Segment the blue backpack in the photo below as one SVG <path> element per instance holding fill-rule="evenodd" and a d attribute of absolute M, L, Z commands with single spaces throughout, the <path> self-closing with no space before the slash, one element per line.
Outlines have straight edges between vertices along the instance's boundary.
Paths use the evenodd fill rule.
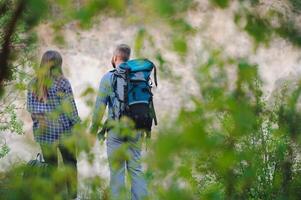
<path fill-rule="evenodd" d="M 114 96 L 112 104 L 113 106 L 113 119 L 119 119 L 123 116 L 127 116 L 134 121 L 136 129 L 146 131 L 150 133 L 153 120 L 156 126 L 157 122 L 154 106 L 153 104 L 152 83 L 150 78 L 152 70 L 154 70 L 154 82 L 157 87 L 156 69 L 155 65 L 150 61 L 146 59 L 136 59 L 134 60 L 130 60 L 119 65 L 113 72 L 113 84 Z"/>

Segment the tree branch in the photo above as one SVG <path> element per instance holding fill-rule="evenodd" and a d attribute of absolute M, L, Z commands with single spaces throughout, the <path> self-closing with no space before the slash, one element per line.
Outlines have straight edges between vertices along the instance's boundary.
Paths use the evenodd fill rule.
<path fill-rule="evenodd" d="M 7 0 L 5 0 L 5 2 L 4 0 L 0 6 L 0 16 L 3 16 L 7 11 L 8 10 L 7 5 Z"/>
<path fill-rule="evenodd" d="M 25 8 L 25 0 L 20 0 L 17 5 L 15 10 L 10 21 L 9 21 L 5 30 L 4 36 L 4 40 L 1 48 L 0 57 L 0 90 L 3 86 L 3 84 L 5 80 L 9 79 L 11 74 L 11 70 L 9 68 L 8 63 L 10 52 L 10 48 L 11 38 L 15 30 L 17 23 L 21 16 Z"/>

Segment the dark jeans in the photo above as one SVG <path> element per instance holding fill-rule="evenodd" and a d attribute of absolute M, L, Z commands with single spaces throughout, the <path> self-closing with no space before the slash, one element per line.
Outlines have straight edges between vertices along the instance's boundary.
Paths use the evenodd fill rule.
<path fill-rule="evenodd" d="M 67 185 L 68 194 L 69 198 L 76 198 L 77 196 L 77 166 L 76 151 L 75 147 L 70 149 L 68 146 L 68 148 L 66 147 L 62 144 L 41 144 L 41 148 L 44 160 L 49 165 L 50 173 L 54 171 L 53 170 L 57 169 L 58 163 L 58 155 L 57 148 L 60 150 L 63 160 L 65 166 L 69 168 L 68 173 L 65 184 Z M 59 190 L 63 189 L 59 186 L 58 187 L 57 186 L 58 190 Z"/>

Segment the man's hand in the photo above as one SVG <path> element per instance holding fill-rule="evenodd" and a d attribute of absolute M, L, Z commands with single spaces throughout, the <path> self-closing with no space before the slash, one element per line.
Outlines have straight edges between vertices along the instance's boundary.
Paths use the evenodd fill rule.
<path fill-rule="evenodd" d="M 105 136 L 105 132 L 101 131 L 97 134 L 98 141 L 99 140 L 101 142 L 102 142 L 106 139 Z"/>
<path fill-rule="evenodd" d="M 93 123 L 92 121 L 92 124 L 90 128 L 90 132 L 89 130 L 90 134 L 89 137 L 89 141 L 88 141 L 90 146 L 94 146 L 97 139 L 97 133 L 99 125 L 97 123 Z"/>
<path fill-rule="evenodd" d="M 96 135 L 94 135 L 90 134 L 88 138 L 88 143 L 91 149 L 95 144 L 96 140 L 97 140 Z"/>
<path fill-rule="evenodd" d="M 97 134 L 99 125 L 96 123 L 92 123 L 91 127 L 90 128 L 90 134 L 95 136 Z"/>

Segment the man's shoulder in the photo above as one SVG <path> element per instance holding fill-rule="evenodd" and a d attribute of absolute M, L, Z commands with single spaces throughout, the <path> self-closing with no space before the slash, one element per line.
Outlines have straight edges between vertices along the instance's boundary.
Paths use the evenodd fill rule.
<path fill-rule="evenodd" d="M 102 91 L 106 91 L 111 90 L 112 84 L 112 78 L 113 72 L 111 71 L 106 72 L 102 77 L 99 85 L 99 90 Z"/>
<path fill-rule="evenodd" d="M 103 76 L 101 80 L 104 81 L 111 81 L 111 80 L 114 70 L 109 70 L 111 71 L 106 72 Z"/>
<path fill-rule="evenodd" d="M 116 70 L 115 69 L 111 69 L 113 70 L 109 70 L 108 73 L 107 71 L 105 75 L 110 76 L 112 76 Z"/>

